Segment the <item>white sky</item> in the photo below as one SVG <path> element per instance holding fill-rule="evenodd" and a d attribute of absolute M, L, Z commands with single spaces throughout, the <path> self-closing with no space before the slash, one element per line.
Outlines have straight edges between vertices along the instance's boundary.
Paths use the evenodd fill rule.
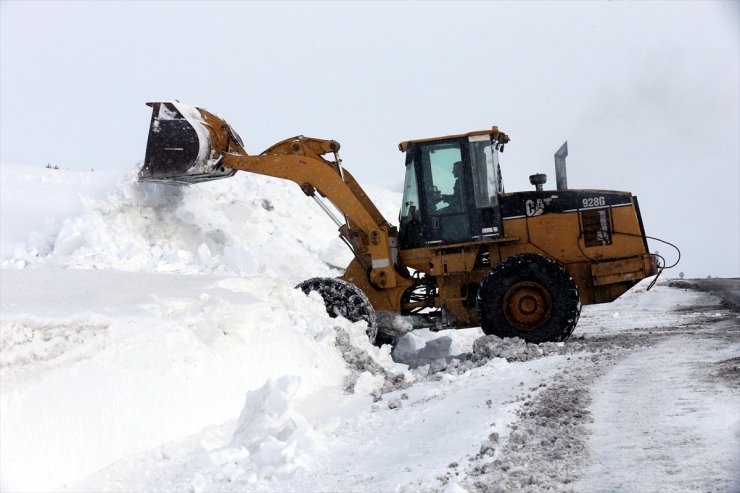
<path fill-rule="evenodd" d="M 345 2 L 28 2 L 0 1 L 0 161 L 44 166 L 49 163 L 72 169 L 132 169 L 143 159 L 150 115 L 144 102 L 175 99 L 206 108 L 226 118 L 242 136 L 249 151 L 255 153 L 284 138 L 298 134 L 340 140 L 344 162 L 361 183 L 375 183 L 399 190 L 403 179 L 402 156 L 396 146 L 402 140 L 478 130 L 497 124 L 513 138 L 501 159 L 507 192 L 530 189 L 528 175 L 545 171 L 554 189 L 553 154 L 565 139 L 569 140 L 568 177 L 570 187 L 627 190 L 639 195 L 647 233 L 676 243 L 683 251 L 682 263 L 668 275 L 684 271 L 687 277 L 740 276 L 740 2 Z M 651 244 L 671 261 L 673 254 L 666 246 Z"/>

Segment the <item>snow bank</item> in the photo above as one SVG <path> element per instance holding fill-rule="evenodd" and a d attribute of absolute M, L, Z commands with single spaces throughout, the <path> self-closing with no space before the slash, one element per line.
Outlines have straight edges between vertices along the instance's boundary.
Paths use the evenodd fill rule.
<path fill-rule="evenodd" d="M 261 479 L 299 465 L 313 443 L 299 438 L 311 432 L 287 406 L 288 401 L 299 403 L 326 394 L 343 393 L 351 370 L 336 342 L 339 327 L 344 337 L 382 369 L 393 369 L 389 348 L 372 347 L 365 335 L 365 323 L 327 318 L 322 300 L 274 282 L 230 277 L 194 276 L 189 282 L 177 285 L 178 276 L 159 274 L 129 274 L 113 270 L 91 271 L 34 269 L 29 271 L 5 271 L 0 281 L 3 315 L 0 321 L 2 356 L 0 363 L 0 465 L 3 491 L 47 491 L 89 474 L 120 459 L 196 433 L 209 425 L 232 422 L 242 413 L 232 447 L 246 447 Z M 18 288 L 27 279 L 31 285 L 67 286 L 54 294 L 55 302 L 76 315 L 67 318 L 51 315 L 61 308 L 50 307 L 47 312 Z M 369 394 L 383 383 L 361 374 L 364 384 L 354 389 Z M 276 380 L 267 394 L 252 394 L 245 405 L 245 394 Z M 261 426 L 267 434 L 254 443 L 244 437 Z M 142 285 L 156 286 L 156 292 L 141 289 Z M 172 287 L 163 287 L 168 278 Z"/>
<path fill-rule="evenodd" d="M 348 389 L 367 395 L 384 383 L 366 367 L 397 372 L 388 349 L 369 345 L 364 324 L 329 318 L 318 295 L 307 297 L 292 286 L 312 276 L 337 276 L 351 255 L 339 240 L 334 224 L 292 183 L 242 173 L 231 179 L 190 187 L 138 183 L 132 173 L 107 196 L 102 181 L 91 183 L 87 174 L 53 170 L 25 175 L 23 168 L 3 166 L 3 207 L 0 339 L 0 491 L 47 491 L 75 482 L 106 466 L 158 449 L 163 468 L 172 467 L 177 447 L 166 445 L 218 425 L 232 430 L 211 443 L 198 445 L 201 477 L 188 476 L 188 490 L 238 477 L 241 485 L 263 481 L 299 466 L 321 442 L 314 421 L 305 420 L 295 407 L 338 398 Z M 36 220 L 4 222 L 12 208 L 29 208 L 26 217 L 54 216 L 53 225 Z M 400 200 L 388 191 L 379 203 L 391 217 Z M 56 183 L 48 189 L 38 186 L 44 176 L 66 179 L 63 194 Z M 365 367 L 348 365 L 348 345 L 368 363 Z M 56 209 L 57 199 L 76 203 Z M 16 183 L 18 190 L 6 195 L 9 183 Z M 116 489 L 114 478 L 106 489 Z M 101 482 L 88 487 L 99 491 Z"/>
<path fill-rule="evenodd" d="M 19 254 L 25 257 L 27 251 L 49 251 L 50 241 L 60 229 L 64 220 L 85 212 L 85 198 L 104 198 L 122 178 L 120 173 L 101 171 L 75 171 L 2 163 L 0 169 L 0 260 L 6 260 L 14 257 L 14 250 L 20 246 Z"/>

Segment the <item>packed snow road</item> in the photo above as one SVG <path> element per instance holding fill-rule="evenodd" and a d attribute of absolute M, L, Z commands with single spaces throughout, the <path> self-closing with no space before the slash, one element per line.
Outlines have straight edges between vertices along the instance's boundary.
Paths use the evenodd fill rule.
<path fill-rule="evenodd" d="M 566 343 L 571 346 L 581 344 L 592 358 L 575 362 L 551 379 L 550 389 L 526 401 L 500 456 L 475 467 L 465 486 L 478 491 L 669 491 L 740 491 L 740 328 L 737 311 L 718 299 L 687 289 L 698 285 L 666 283 L 650 293 L 629 294 L 612 304 L 585 308 L 577 338 Z M 737 289 L 738 280 L 731 280 L 731 287 Z"/>

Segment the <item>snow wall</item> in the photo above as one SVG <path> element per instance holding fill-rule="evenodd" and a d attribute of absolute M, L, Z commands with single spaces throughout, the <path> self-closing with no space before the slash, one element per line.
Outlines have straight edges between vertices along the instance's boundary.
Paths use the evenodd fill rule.
<path fill-rule="evenodd" d="M 377 348 L 368 345 L 363 324 L 328 318 L 318 296 L 307 297 L 293 287 L 307 277 L 339 275 L 352 258 L 331 221 L 294 183 L 247 174 L 190 187 L 137 183 L 134 173 L 118 183 L 109 175 L 2 165 L 2 316 L 0 320 L 0 491 L 35 491 L 61 488 L 117 462 L 148 453 L 176 460 L 174 441 L 197 435 L 211 474 L 249 475 L 252 486 L 267 485 L 272 476 L 303 464 L 321 437 L 297 411 L 345 402 L 347 379 L 353 371 L 354 395 L 366 398 L 382 383 L 382 377 L 350 369 L 335 342 L 337 326 L 384 368 L 402 373 L 405 368 L 392 362 L 389 347 Z M 366 191 L 392 222 L 400 202 L 400 195 L 373 187 Z"/>

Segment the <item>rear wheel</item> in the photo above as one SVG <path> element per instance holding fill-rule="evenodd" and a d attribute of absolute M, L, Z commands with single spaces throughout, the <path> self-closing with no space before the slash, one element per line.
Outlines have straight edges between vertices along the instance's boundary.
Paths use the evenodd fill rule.
<path fill-rule="evenodd" d="M 367 322 L 367 334 L 371 344 L 375 342 L 378 330 L 375 311 L 365 293 L 353 284 L 340 279 L 330 278 L 313 278 L 303 282 L 296 286 L 306 294 L 314 291 L 319 293 L 323 299 L 328 314 L 332 317 L 341 316 L 352 322 L 363 320 Z"/>
<path fill-rule="evenodd" d="M 565 268 L 558 262 L 550 258 L 534 254 L 520 254 L 505 259 L 491 269 L 481 283 L 476 300 L 479 318 L 484 333 L 501 337 L 518 337 L 532 343 L 564 341 L 571 335 L 579 318 L 581 305 L 576 284 Z"/>

